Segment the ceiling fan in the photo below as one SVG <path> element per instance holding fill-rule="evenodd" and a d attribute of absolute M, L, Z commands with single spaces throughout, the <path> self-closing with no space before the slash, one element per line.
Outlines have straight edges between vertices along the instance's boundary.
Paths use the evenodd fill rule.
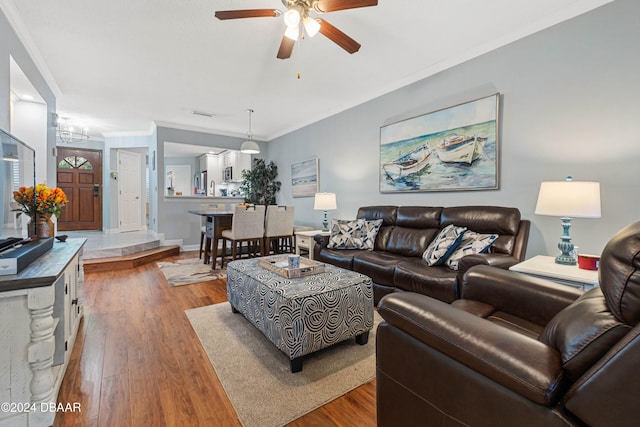
<path fill-rule="evenodd" d="M 284 20 L 287 27 L 276 58 L 285 59 L 290 57 L 296 40 L 300 34 L 300 24 L 302 24 L 305 33 L 312 37 L 319 32 L 351 54 L 356 53 L 362 46 L 356 41 L 337 28 L 321 18 L 313 18 L 308 14 L 312 11 L 321 14 L 342 10 L 373 6 L 378 4 L 378 0 L 281 0 L 287 11 L 283 13 L 276 9 L 255 9 L 219 11 L 215 12 L 215 17 L 221 20 L 246 18 L 269 17 L 278 17 L 284 14 Z"/>

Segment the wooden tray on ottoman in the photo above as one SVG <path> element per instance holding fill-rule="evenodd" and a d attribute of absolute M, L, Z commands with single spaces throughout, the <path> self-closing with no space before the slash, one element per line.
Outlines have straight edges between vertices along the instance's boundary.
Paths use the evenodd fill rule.
<path fill-rule="evenodd" d="M 286 278 L 298 278 L 315 274 L 321 273 L 325 271 L 325 265 L 319 262 L 300 257 L 300 267 L 294 268 L 282 267 L 275 264 L 278 263 L 288 263 L 288 255 L 281 256 L 272 256 L 258 259 L 258 265 L 263 268 Z"/>

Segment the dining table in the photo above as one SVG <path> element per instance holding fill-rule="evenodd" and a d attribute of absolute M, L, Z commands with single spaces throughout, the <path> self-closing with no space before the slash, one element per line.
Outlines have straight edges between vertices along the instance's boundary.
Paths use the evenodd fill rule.
<path fill-rule="evenodd" d="M 203 258 L 206 265 L 209 261 L 210 256 L 211 257 L 212 263 L 212 269 L 216 269 L 216 262 L 218 255 L 218 245 L 219 241 L 222 237 L 222 231 L 232 228 L 233 211 L 213 210 L 199 209 L 201 210 L 189 210 L 188 213 L 206 217 L 206 231 L 205 233 L 206 239 L 204 247 L 204 254 Z"/>

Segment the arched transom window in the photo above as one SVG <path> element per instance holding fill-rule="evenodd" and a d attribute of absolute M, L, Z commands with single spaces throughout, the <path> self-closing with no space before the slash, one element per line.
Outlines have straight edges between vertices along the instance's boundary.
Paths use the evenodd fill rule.
<path fill-rule="evenodd" d="M 93 169 L 92 163 L 85 158 L 78 156 L 67 156 L 58 163 L 58 168 L 63 169 L 82 169 L 89 170 Z"/>

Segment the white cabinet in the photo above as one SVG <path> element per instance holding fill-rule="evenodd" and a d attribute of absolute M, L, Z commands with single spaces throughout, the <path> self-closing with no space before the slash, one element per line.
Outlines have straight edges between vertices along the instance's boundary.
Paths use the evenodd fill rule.
<path fill-rule="evenodd" d="M 81 252 L 86 239 L 69 239 L 64 243 L 56 243 L 53 248 L 16 275 L 0 277 L 0 333 L 3 349 L 0 353 L 0 401 L 16 406 L 0 412 L 0 425 L 23 426 L 51 426 L 56 413 L 51 408 L 57 400 L 57 396 L 75 341 L 82 312 L 81 290 L 83 279 Z"/>
<path fill-rule="evenodd" d="M 227 151 L 223 156 L 223 163 L 224 167 L 232 167 L 232 182 L 238 182 L 242 181 L 242 171 L 251 169 L 251 155 L 249 154 L 242 153 L 238 151 Z"/>
<path fill-rule="evenodd" d="M 217 155 L 207 155 L 207 165 L 208 177 L 209 183 L 207 184 L 209 188 L 212 179 L 216 184 L 220 184 L 222 181 L 222 170 L 220 166 L 219 160 Z"/>
<path fill-rule="evenodd" d="M 204 154 L 199 157 L 200 167 L 200 171 L 207 171 L 207 178 L 208 182 L 203 184 L 207 185 L 206 186 L 208 196 L 211 186 L 212 179 L 216 185 L 216 195 L 218 195 L 217 186 L 223 181 L 222 176 L 222 169 L 220 165 L 220 160 L 218 155 L 212 154 Z"/>
<path fill-rule="evenodd" d="M 251 170 L 252 164 L 252 158 L 250 154 L 247 154 L 239 152 L 238 151 L 236 161 L 236 168 L 234 168 L 234 180 L 235 178 L 235 170 L 238 170 L 237 180 L 242 180 L 242 171 L 247 170 Z"/>

